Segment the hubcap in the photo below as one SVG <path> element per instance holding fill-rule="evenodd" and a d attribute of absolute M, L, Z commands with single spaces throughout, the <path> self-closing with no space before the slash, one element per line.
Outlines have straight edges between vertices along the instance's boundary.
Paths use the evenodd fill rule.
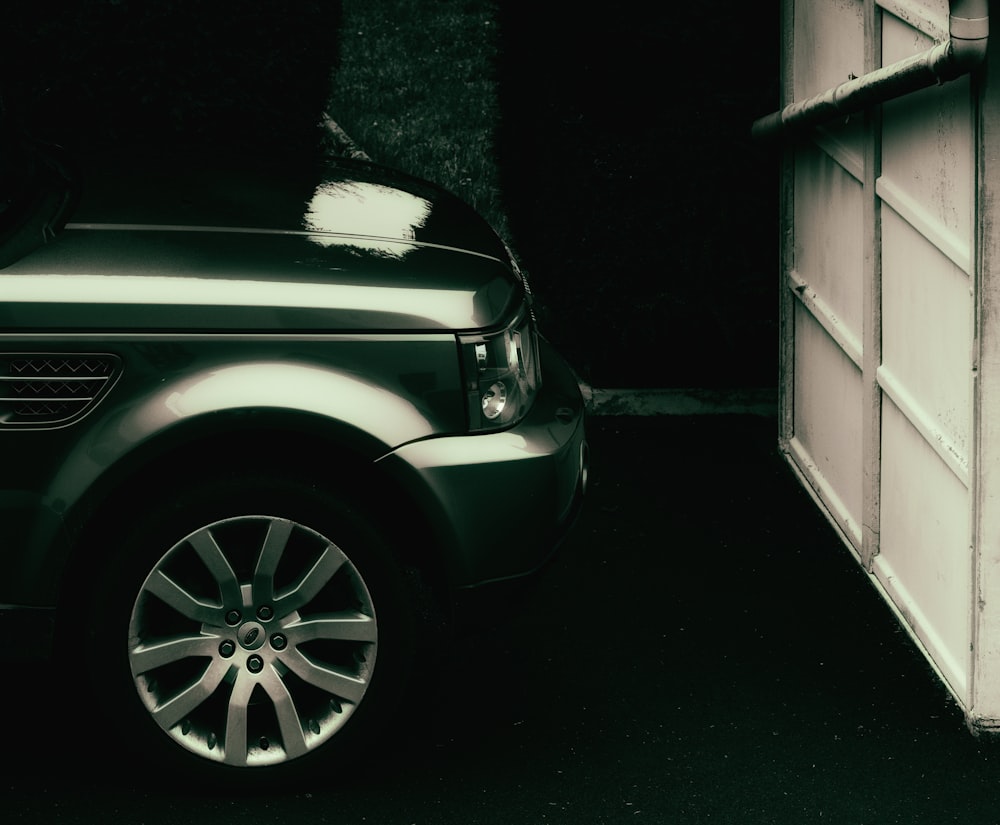
<path fill-rule="evenodd" d="M 168 551 L 149 573 L 135 602 L 130 621 L 129 661 L 138 695 L 159 727 L 186 749 L 204 758 L 236 766 L 272 765 L 298 757 L 324 743 L 342 727 L 365 695 L 377 653 L 377 626 L 370 594 L 356 567 L 334 543 L 303 525 L 280 518 L 249 516 L 215 522 L 192 533 Z"/>
<path fill-rule="evenodd" d="M 242 647 L 247 650 L 258 650 L 264 643 L 266 638 L 264 628 L 256 622 L 247 622 L 240 627 L 237 636 Z"/>

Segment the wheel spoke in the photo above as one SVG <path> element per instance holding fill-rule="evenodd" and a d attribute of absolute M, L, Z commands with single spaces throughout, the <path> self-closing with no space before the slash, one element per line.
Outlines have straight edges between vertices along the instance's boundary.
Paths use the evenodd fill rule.
<path fill-rule="evenodd" d="M 345 612 L 315 617 L 286 626 L 283 631 L 291 643 L 296 645 L 304 642 L 318 639 L 369 642 L 375 642 L 377 638 L 377 623 L 373 618 L 356 612 Z"/>
<path fill-rule="evenodd" d="M 145 586 L 146 591 L 156 596 L 183 616 L 201 624 L 217 624 L 219 619 L 219 605 L 212 604 L 201 601 L 184 589 L 170 578 L 161 570 L 157 569 L 150 577 Z"/>
<path fill-rule="evenodd" d="M 229 664 L 221 660 L 214 660 L 211 664 L 196 682 L 191 685 L 154 709 L 152 713 L 158 724 L 164 729 L 168 729 L 181 720 L 213 694 L 225 676 L 229 668 Z"/>
<path fill-rule="evenodd" d="M 326 692 L 356 704 L 362 698 L 367 687 L 367 683 L 364 679 L 341 672 L 335 669 L 321 666 L 309 660 L 297 650 L 290 650 L 281 656 L 281 661 L 302 680 Z"/>
<path fill-rule="evenodd" d="M 248 743 L 247 732 L 247 719 L 249 703 L 253 692 L 254 684 L 253 680 L 247 678 L 245 672 L 241 672 L 237 677 L 230 697 L 227 711 L 224 750 L 226 763 L 232 764 L 245 765 L 247 760 Z"/>
<path fill-rule="evenodd" d="M 163 640 L 150 644 L 139 644 L 129 652 L 129 657 L 133 672 L 137 675 L 167 664 L 194 657 L 211 657 L 215 652 L 218 642 L 218 637 L 198 635 Z"/>
<path fill-rule="evenodd" d="M 204 528 L 190 537 L 189 542 L 219 586 L 223 603 L 229 605 L 239 605 L 243 602 L 239 580 L 221 549 L 215 540 L 210 530 Z"/>
<path fill-rule="evenodd" d="M 283 680 L 278 678 L 272 669 L 273 678 L 269 678 L 262 681 L 262 685 L 272 701 L 279 726 L 282 740 L 286 754 L 290 758 L 306 753 L 307 747 L 300 718 L 292 696 Z"/>
<path fill-rule="evenodd" d="M 259 603 L 269 603 L 274 601 L 274 576 L 281 558 L 283 554 L 293 527 L 292 523 L 286 520 L 275 519 L 270 522 L 266 536 L 260 552 L 253 579 L 253 591 L 255 600 Z"/>
<path fill-rule="evenodd" d="M 328 545 L 311 569 L 307 571 L 295 586 L 283 596 L 275 600 L 275 606 L 282 615 L 286 615 L 310 602 L 320 591 L 336 574 L 346 562 L 346 557 L 336 546 Z"/>

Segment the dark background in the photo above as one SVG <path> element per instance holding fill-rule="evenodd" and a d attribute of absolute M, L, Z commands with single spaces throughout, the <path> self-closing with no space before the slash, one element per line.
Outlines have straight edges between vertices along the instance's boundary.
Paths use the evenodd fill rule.
<path fill-rule="evenodd" d="M 4 9 L 0 77 L 7 103 L 36 136 L 60 142 L 83 155 L 112 146 L 154 151 L 222 146 L 244 151 L 293 154 L 312 151 L 317 141 L 316 124 L 328 94 L 331 74 L 338 62 L 338 38 L 341 3 L 322 0 L 79 0 L 12 4 Z"/>
<path fill-rule="evenodd" d="M 496 75 L 502 114 L 497 157 L 516 252 L 534 284 L 544 330 L 587 382 L 597 387 L 769 387 L 777 384 L 777 169 L 773 159 L 750 144 L 752 120 L 778 107 L 778 4 L 725 1 L 711 5 L 619 3 L 600 10 L 557 0 L 540 11 L 530 4 L 498 3 L 501 43 Z M 75 3 L 19 4 L 6 11 L 0 66 L 8 108 L 39 136 L 67 143 L 77 153 L 122 145 L 140 153 L 212 145 L 268 154 L 300 155 L 316 150 L 317 123 L 339 63 L 340 2 L 80 0 Z"/>
<path fill-rule="evenodd" d="M 503 114 L 500 165 L 515 242 L 543 300 L 545 330 L 584 377 L 597 387 L 769 387 L 777 384 L 777 166 L 749 142 L 752 120 L 778 108 L 778 4 L 726 1 L 710 5 L 617 3 L 596 14 L 571 3 L 546 4 L 547 14 L 538 16 L 527 4 L 501 3 L 502 56 L 499 87 Z"/>

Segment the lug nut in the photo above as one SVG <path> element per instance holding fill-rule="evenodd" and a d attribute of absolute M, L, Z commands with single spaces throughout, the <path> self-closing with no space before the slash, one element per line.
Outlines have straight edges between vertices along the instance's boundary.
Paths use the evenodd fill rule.
<path fill-rule="evenodd" d="M 279 650 L 285 649 L 287 645 L 287 638 L 283 634 L 277 633 L 271 637 L 271 644 L 274 649 Z"/>
<path fill-rule="evenodd" d="M 225 658 L 233 656 L 236 650 L 236 644 L 231 640 L 224 640 L 219 647 L 219 654 Z"/>
<path fill-rule="evenodd" d="M 263 668 L 263 661 L 261 657 L 256 655 L 250 656 L 247 661 L 247 667 L 250 672 L 255 674 L 260 673 Z"/>
<path fill-rule="evenodd" d="M 232 626 L 236 625 L 240 622 L 242 617 L 240 612 L 237 610 L 231 610 L 226 613 L 225 619 L 227 623 Z"/>
<path fill-rule="evenodd" d="M 266 621 L 270 620 L 273 616 L 273 609 L 269 606 L 265 605 L 260 607 L 257 611 L 257 617 L 262 621 Z"/>

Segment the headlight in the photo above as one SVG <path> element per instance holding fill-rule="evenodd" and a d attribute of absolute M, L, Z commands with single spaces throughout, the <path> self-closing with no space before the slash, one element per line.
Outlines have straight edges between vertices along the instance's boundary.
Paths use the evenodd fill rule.
<path fill-rule="evenodd" d="M 508 327 L 498 332 L 489 334 L 459 335 L 459 341 L 466 384 L 470 430 L 477 431 L 495 429 L 512 425 L 526 414 L 540 385 L 540 374 L 538 365 L 536 332 L 529 314 L 525 311 Z"/>

